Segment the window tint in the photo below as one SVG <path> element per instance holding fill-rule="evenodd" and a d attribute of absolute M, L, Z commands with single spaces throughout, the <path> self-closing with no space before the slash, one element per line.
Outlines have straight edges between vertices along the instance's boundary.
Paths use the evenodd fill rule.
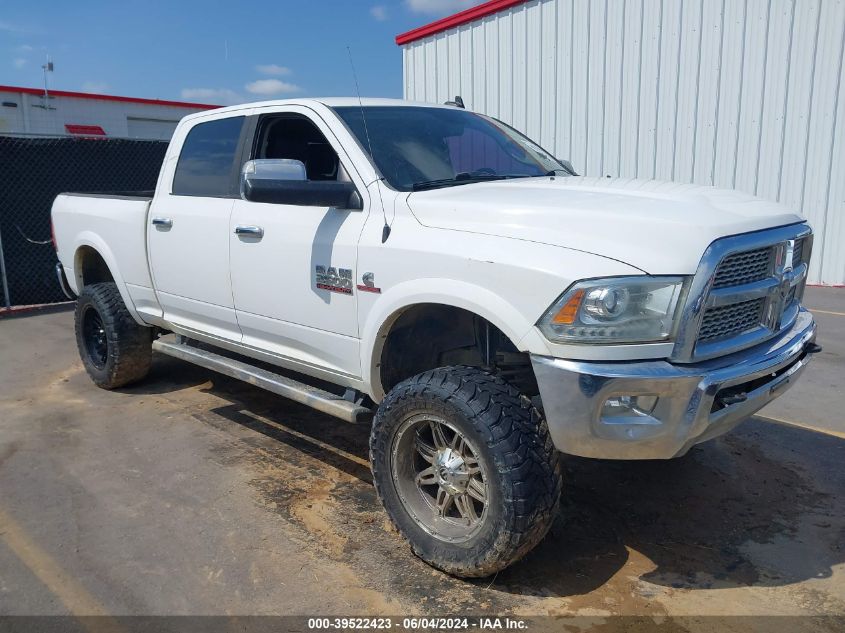
<path fill-rule="evenodd" d="M 565 169 L 553 156 L 515 130 L 494 119 L 456 108 L 404 106 L 335 107 L 338 114 L 357 138 L 365 152 L 371 153 L 375 164 L 393 188 L 403 191 L 411 190 L 418 184 L 436 180 L 452 181 L 452 183 L 471 182 L 473 176 L 481 178 L 543 176 L 551 171 Z"/>
<path fill-rule="evenodd" d="M 501 151 L 499 139 L 483 130 L 466 127 L 460 135 L 450 136 L 444 139 L 449 151 L 449 156 L 454 172 L 459 173 L 472 173 L 486 170 L 493 173 L 500 174 L 527 175 L 531 176 L 546 174 L 549 170 L 542 170 L 538 173 L 536 164 L 526 162 L 516 150 L 512 153 L 508 151 Z"/>
<path fill-rule="evenodd" d="M 217 197 L 225 197 L 234 193 L 234 175 L 233 170 L 241 131 L 245 118 L 241 116 L 221 119 L 199 124 L 193 127 L 187 135 L 178 160 L 173 183 L 172 192 L 178 195 Z"/>

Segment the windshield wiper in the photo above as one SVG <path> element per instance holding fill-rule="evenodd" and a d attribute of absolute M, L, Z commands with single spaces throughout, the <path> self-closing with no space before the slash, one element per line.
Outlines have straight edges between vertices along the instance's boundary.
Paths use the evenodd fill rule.
<path fill-rule="evenodd" d="M 557 168 L 548 171 L 544 176 L 556 176 L 560 172 L 564 173 L 571 176 L 577 176 L 579 175 L 572 170 L 565 167 Z"/>
<path fill-rule="evenodd" d="M 490 174 L 472 174 L 464 172 L 458 174 L 453 178 L 424 181 L 413 183 L 412 190 L 417 191 L 442 187 L 481 182 L 528 177 L 524 175 Z"/>
<path fill-rule="evenodd" d="M 572 176 L 579 176 L 570 162 L 566 160 L 555 159 L 561 167 L 553 169 L 547 172 L 545 176 L 555 176 L 557 172 L 564 172 Z"/>

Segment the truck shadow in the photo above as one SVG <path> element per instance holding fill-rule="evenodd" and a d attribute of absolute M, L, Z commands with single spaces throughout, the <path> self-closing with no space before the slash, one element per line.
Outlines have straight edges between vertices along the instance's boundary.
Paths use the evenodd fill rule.
<path fill-rule="evenodd" d="M 698 446 L 683 458 L 666 461 L 621 462 L 564 457 L 565 483 L 560 512 L 548 538 L 518 564 L 502 572 L 495 583 L 498 589 L 519 594 L 541 592 L 560 596 L 587 593 L 609 580 L 626 564 L 632 575 L 649 584 L 676 589 L 707 589 L 748 586 L 779 586 L 832 575 L 832 567 L 845 561 L 845 510 L 842 500 L 829 491 L 843 489 L 841 469 L 836 466 L 845 447 L 845 441 L 810 431 L 778 426 L 753 418 L 729 435 Z M 633 588 L 649 598 L 648 584 Z"/>
<path fill-rule="evenodd" d="M 169 393 L 201 385 L 216 377 L 205 368 L 160 354 L 154 354 L 149 374 L 143 381 L 118 389 L 118 392 L 142 395 L 156 395 Z"/>
<path fill-rule="evenodd" d="M 686 456 L 677 460 L 629 462 L 596 460 L 564 456 L 564 490 L 559 513 L 547 538 L 528 556 L 491 579 L 465 582 L 443 576 L 444 588 L 455 583 L 471 591 L 541 597 L 570 597 L 587 594 L 609 583 L 626 583 L 626 591 L 647 598 L 661 588 L 693 590 L 749 586 L 780 586 L 831 575 L 833 566 L 845 563 L 845 503 L 835 491 L 845 489 L 845 473 L 840 469 L 845 440 L 752 418 L 729 435 L 696 447 Z M 347 424 L 245 384 L 199 370 L 211 384 L 207 391 L 228 403 L 197 416 L 222 428 L 246 428 L 260 435 L 236 433 L 241 442 L 271 451 L 273 460 L 299 460 L 304 454 L 329 467 L 318 475 L 329 481 L 335 468 L 358 480 L 342 487 L 334 500 L 339 513 L 381 512 L 368 469 L 368 427 Z M 396 548 L 397 535 L 386 531 L 381 521 L 356 527 L 356 539 L 364 539 L 366 549 L 384 556 L 395 570 L 394 586 L 409 584 L 418 566 L 408 567 L 408 548 Z M 278 482 L 279 490 L 300 485 L 294 480 Z M 170 390 L 182 388 L 179 381 L 168 380 Z M 166 391 L 167 385 L 149 386 Z"/>

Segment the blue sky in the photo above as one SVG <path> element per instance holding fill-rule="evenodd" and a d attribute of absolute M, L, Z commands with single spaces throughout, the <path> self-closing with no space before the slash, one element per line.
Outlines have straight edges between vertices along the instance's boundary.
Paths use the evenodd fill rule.
<path fill-rule="evenodd" d="M 48 53 L 56 66 L 48 81 L 56 89 L 222 104 L 297 96 L 342 96 L 355 94 L 346 48 L 351 47 L 363 96 L 402 97 L 401 51 L 393 39 L 398 34 L 476 4 L 482 0 L 286 0 L 245 2 L 208 0 L 125 2 L 118 0 L 108 2 L 43 0 L 11 3 L 6 0 L 0 6 L 0 84 L 33 87 L 43 86 L 42 66 Z"/>

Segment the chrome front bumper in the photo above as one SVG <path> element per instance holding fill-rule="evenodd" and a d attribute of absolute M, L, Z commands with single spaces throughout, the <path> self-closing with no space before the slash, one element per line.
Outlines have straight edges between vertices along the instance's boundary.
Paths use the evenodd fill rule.
<path fill-rule="evenodd" d="M 616 362 L 593 362 L 573 361 L 533 355 L 532 362 L 545 414 L 553 441 L 559 451 L 580 456 L 613 459 L 664 459 L 684 455 L 691 446 L 725 433 L 785 391 L 804 370 L 814 350 L 816 327 L 812 315 L 802 308 L 792 328 L 775 339 L 731 355 L 690 365 L 674 364 L 664 361 Z M 608 418 L 602 416 L 603 405 L 609 397 L 630 395 L 657 396 L 658 400 L 651 414 L 638 417 Z"/>

